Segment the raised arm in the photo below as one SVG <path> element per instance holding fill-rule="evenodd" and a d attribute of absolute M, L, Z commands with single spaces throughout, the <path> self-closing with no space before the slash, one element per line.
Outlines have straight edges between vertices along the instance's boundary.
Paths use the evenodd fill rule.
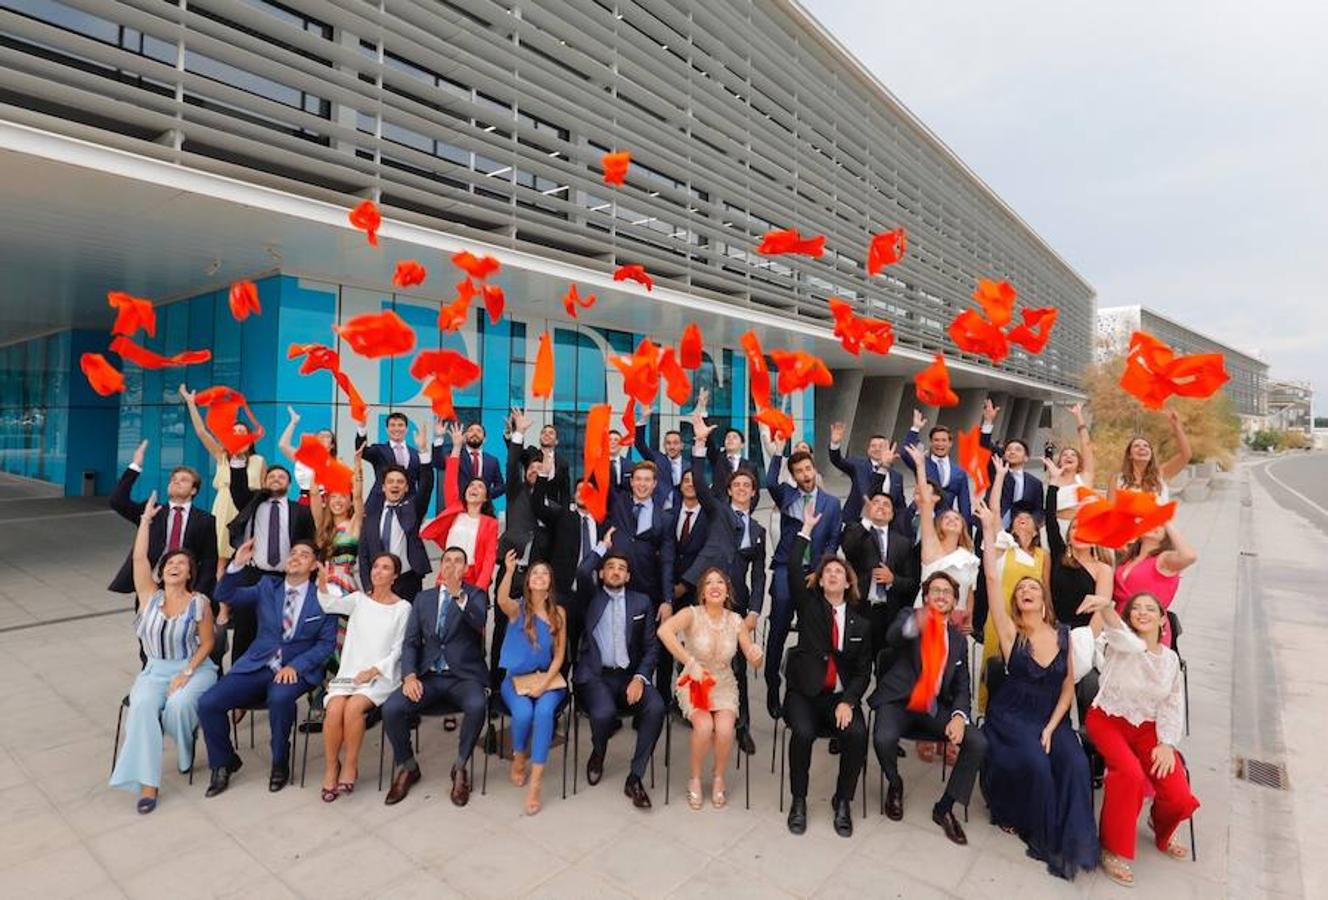
<path fill-rule="evenodd" d="M 195 433 L 198 438 L 210 456 L 224 462 L 227 456 L 226 451 L 209 431 L 197 407 L 195 398 L 196 392 L 188 390 L 182 383 L 177 391 L 186 404 Z"/>
<path fill-rule="evenodd" d="M 920 430 L 926 426 L 927 421 L 920 411 L 915 409 L 912 415 L 912 425 L 903 442 L 903 451 L 902 456 L 904 464 L 912 470 L 917 478 L 926 479 L 926 472 L 924 457 L 920 452 L 916 454 L 911 451 L 920 444 Z"/>
<path fill-rule="evenodd" d="M 1092 485 L 1094 481 L 1095 463 L 1094 448 L 1090 432 L 1083 415 L 1082 404 L 1075 404 L 1070 409 L 1076 420 L 1076 429 L 1080 445 L 1080 455 L 1081 461 L 1080 468 L 1083 482 L 1087 485 Z"/>
<path fill-rule="evenodd" d="M 1192 448 L 1178 413 L 1173 409 L 1167 409 L 1165 413 L 1171 427 L 1172 433 L 1177 445 L 1176 453 L 1159 466 L 1159 473 L 1164 480 L 1170 480 L 1182 471 L 1189 462 L 1192 455 Z"/>
<path fill-rule="evenodd" d="M 1178 575 L 1197 561 L 1198 557 L 1197 551 L 1188 543 L 1173 522 L 1169 522 L 1166 526 L 1166 531 L 1173 548 L 1158 555 L 1157 563 L 1158 569 L 1165 575 Z"/>
<path fill-rule="evenodd" d="M 830 425 L 828 459 L 833 466 L 852 478 L 856 475 L 851 460 L 845 457 L 842 447 L 842 443 L 846 432 L 846 426 L 841 422 L 835 422 Z"/>
<path fill-rule="evenodd" d="M 1060 487 L 1053 483 L 1048 483 L 1046 490 L 1046 497 L 1044 509 L 1044 518 L 1048 543 L 1048 555 L 1053 566 L 1059 563 L 1066 551 L 1066 547 L 1057 516 L 1058 506 L 1058 498 Z M 1065 489 L 1074 490 L 1073 486 Z"/>
<path fill-rule="evenodd" d="M 133 564 L 133 579 L 139 609 L 147 603 L 157 588 L 152 575 L 152 565 L 148 558 L 151 522 L 161 508 L 156 501 L 156 494 L 154 490 L 145 503 L 139 521 L 132 552 Z"/>
<path fill-rule="evenodd" d="M 998 510 L 999 497 L 994 495 L 991 507 L 979 501 L 975 513 L 982 525 L 983 535 L 983 571 L 986 579 L 988 602 L 988 614 L 992 619 L 998 636 L 1003 657 L 1008 661 L 1017 633 L 1017 628 L 1009 612 L 1008 598 L 1003 597 L 1001 568 L 998 564 L 1000 551 L 996 546 L 1000 520 Z"/>
<path fill-rule="evenodd" d="M 278 442 L 278 449 L 292 463 L 296 462 L 296 448 L 293 443 L 295 430 L 301 417 L 292 406 L 288 406 L 289 421 L 279 437 Z"/>
<path fill-rule="evenodd" d="M 496 593 L 496 597 L 499 607 L 508 620 L 514 622 L 521 613 L 521 604 L 511 596 L 511 587 L 515 571 L 519 563 L 519 555 L 513 550 L 508 550 L 504 558 L 504 572 Z"/>
<path fill-rule="evenodd" d="M 137 524 L 144 510 L 144 503 L 132 500 L 132 490 L 143 467 L 148 440 L 142 440 L 135 451 L 130 465 L 121 476 L 111 494 L 108 501 L 112 510 L 128 521 Z"/>
<path fill-rule="evenodd" d="M 914 501 L 918 509 L 921 559 L 924 564 L 928 564 L 940 558 L 942 554 L 940 539 L 935 527 L 935 501 L 923 487 L 925 483 L 925 466 L 921 451 L 916 444 L 906 443 L 904 449 L 905 459 L 915 472 L 920 472 L 924 474 L 915 478 L 915 494 Z"/>

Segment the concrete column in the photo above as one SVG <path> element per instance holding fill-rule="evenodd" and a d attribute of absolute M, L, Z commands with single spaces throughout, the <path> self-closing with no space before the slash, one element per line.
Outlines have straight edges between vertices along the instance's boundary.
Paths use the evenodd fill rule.
<path fill-rule="evenodd" d="M 928 424 L 922 429 L 921 436 L 924 446 L 929 428 L 937 423 L 938 408 L 934 406 L 924 406 L 917 399 L 910 380 L 907 384 L 907 389 L 901 399 L 893 428 L 890 432 L 886 432 L 894 442 L 900 443 L 908 433 L 912 424 L 912 418 L 914 410 L 920 411 Z"/>
<path fill-rule="evenodd" d="M 958 405 L 942 409 L 939 414 L 938 423 L 948 426 L 952 431 L 957 432 L 969 429 L 980 422 L 983 405 L 988 395 L 986 387 L 957 390 L 960 400 Z"/>
<path fill-rule="evenodd" d="M 830 423 L 844 422 L 847 434 L 852 434 L 862 392 L 864 373 L 860 370 L 841 369 L 832 371 L 835 384 L 826 388 L 816 388 L 815 430 L 814 449 L 828 448 Z"/>
<path fill-rule="evenodd" d="M 877 376 L 864 378 L 857 413 L 853 426 L 848 432 L 848 443 L 854 455 L 860 453 L 870 435 L 880 433 L 888 436 L 893 433 L 901 413 L 901 403 L 905 395 L 905 390 L 909 383 L 902 377 Z M 911 408 L 906 418 L 911 420 Z"/>
<path fill-rule="evenodd" d="M 1029 408 L 1028 415 L 1023 431 L 1017 436 L 1021 437 L 1029 449 L 1030 455 L 1035 456 L 1041 454 L 1041 441 L 1037 441 L 1044 401 L 1037 399 L 1031 399 L 1028 404 Z"/>
<path fill-rule="evenodd" d="M 999 409 L 993 427 L 993 434 L 996 440 L 1003 439 L 1009 418 L 1010 408 L 1012 398 L 1010 393 L 1003 392 L 989 392 L 989 396 L 993 404 Z"/>
<path fill-rule="evenodd" d="M 1007 421 L 1004 437 L 1015 437 L 1023 434 L 1024 427 L 1026 423 L 1031 402 L 1026 398 L 1018 397 L 1012 399 L 1010 416 Z"/>

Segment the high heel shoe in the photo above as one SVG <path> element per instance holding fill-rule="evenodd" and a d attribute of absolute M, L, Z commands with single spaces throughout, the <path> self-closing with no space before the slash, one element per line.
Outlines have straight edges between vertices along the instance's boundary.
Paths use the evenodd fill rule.
<path fill-rule="evenodd" d="M 699 778 L 689 779 L 687 793 L 688 804 L 691 809 L 698 811 L 702 808 L 703 802 L 703 797 Z"/>
<path fill-rule="evenodd" d="M 721 809 L 725 807 L 727 802 L 725 784 L 722 778 L 717 777 L 713 780 L 712 787 L 712 803 L 715 809 Z"/>

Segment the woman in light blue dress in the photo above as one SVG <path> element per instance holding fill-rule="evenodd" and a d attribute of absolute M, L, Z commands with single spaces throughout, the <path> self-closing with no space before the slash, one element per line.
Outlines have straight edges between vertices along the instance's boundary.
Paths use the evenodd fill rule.
<path fill-rule="evenodd" d="M 193 765 L 194 731 L 198 724 L 197 705 L 200 696 L 217 680 L 217 667 L 209 657 L 214 645 L 214 620 L 208 597 L 193 590 L 198 564 L 188 549 L 164 551 L 159 562 L 160 582 L 156 581 L 147 554 L 151 521 L 160 509 L 154 492 L 145 505 L 133 548 L 133 573 L 137 600 L 136 633 L 148 660 L 130 690 L 124 742 L 110 779 L 110 787 L 141 792 L 136 808 L 141 815 L 155 810 L 159 790 L 165 734 L 169 733 L 176 744 L 178 769 L 183 773 Z"/>

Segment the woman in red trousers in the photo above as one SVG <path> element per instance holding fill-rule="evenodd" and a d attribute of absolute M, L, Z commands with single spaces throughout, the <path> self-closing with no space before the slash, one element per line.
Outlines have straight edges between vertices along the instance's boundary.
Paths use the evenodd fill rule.
<path fill-rule="evenodd" d="M 1161 604 L 1150 592 L 1132 595 L 1118 616 L 1110 597 L 1091 596 L 1085 600 L 1083 612 L 1093 611 L 1092 629 L 1105 637 L 1104 660 L 1101 671 L 1099 692 L 1086 718 L 1086 730 L 1106 764 L 1105 790 L 1099 830 L 1102 852 L 1101 864 L 1108 877 L 1119 883 L 1132 886 L 1135 878 L 1128 862 L 1134 858 L 1139 814 L 1150 784 L 1155 795 L 1148 820 L 1158 849 L 1175 859 L 1185 859 L 1187 851 L 1173 838 L 1177 828 L 1200 807 L 1191 790 L 1183 763 L 1175 748 L 1183 732 L 1184 706 L 1179 659 L 1173 650 L 1161 644 L 1161 631 L 1165 620 Z"/>

